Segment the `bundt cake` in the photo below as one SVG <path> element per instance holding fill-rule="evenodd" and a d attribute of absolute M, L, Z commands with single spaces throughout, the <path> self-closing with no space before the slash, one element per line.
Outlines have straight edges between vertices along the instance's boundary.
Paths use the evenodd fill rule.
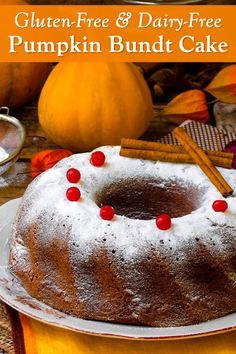
<path fill-rule="evenodd" d="M 24 195 L 14 222 L 10 243 L 10 255 L 9 262 L 12 273 L 19 278 L 24 288 L 34 297 L 55 308 L 80 318 L 164 327 L 194 324 L 224 315 L 236 310 L 236 200 L 234 196 L 227 199 L 227 210 L 218 212 L 212 208 L 213 201 L 224 199 L 196 165 L 146 161 L 119 156 L 119 147 L 104 147 L 94 152 L 74 155 L 61 161 L 53 168 L 43 173 L 32 182 Z M 232 187 L 236 187 L 236 174 L 234 170 L 219 169 Z M 165 215 L 158 225 L 156 215 Z"/>

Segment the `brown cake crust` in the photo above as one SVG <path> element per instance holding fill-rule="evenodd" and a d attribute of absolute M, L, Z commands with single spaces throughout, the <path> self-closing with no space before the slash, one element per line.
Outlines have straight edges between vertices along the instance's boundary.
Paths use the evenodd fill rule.
<path fill-rule="evenodd" d="M 9 264 L 12 272 L 19 278 L 26 289 L 32 296 L 59 310 L 81 318 L 163 327 L 170 326 L 190 325 L 225 315 L 236 310 L 236 241 L 236 229 L 234 221 L 225 219 L 215 221 L 213 214 L 206 216 L 207 228 L 203 234 L 202 228 L 186 237 L 183 233 L 183 240 L 179 242 L 177 226 L 173 226 L 170 232 L 158 233 L 155 239 L 143 234 L 143 227 L 152 222 L 152 215 L 146 215 L 141 224 L 137 217 L 137 210 L 131 218 L 119 216 L 121 222 L 126 223 L 123 230 L 122 223 L 115 235 L 113 228 L 117 220 L 108 222 L 99 229 L 94 225 L 81 221 L 81 215 L 77 215 L 80 223 L 75 229 L 75 222 L 67 208 L 63 217 L 54 203 L 59 198 L 57 194 L 53 203 L 46 211 L 43 203 L 35 205 L 35 198 L 41 199 L 43 194 L 47 199 L 45 185 L 52 178 L 54 184 L 53 169 L 32 183 L 24 197 L 15 220 L 11 239 Z M 131 185 L 140 187 L 148 193 L 153 186 L 153 179 L 149 180 L 150 186 L 145 178 L 132 183 L 128 178 L 122 180 L 115 178 L 115 191 L 120 188 L 120 192 Z M 200 186 L 190 185 L 189 193 L 185 192 L 188 202 L 184 207 L 184 212 L 188 212 L 190 198 L 193 204 L 201 203 L 200 194 L 210 187 L 206 183 Z M 95 203 L 103 204 L 102 198 L 115 201 L 111 183 L 92 194 Z M 64 175 L 67 168 L 74 163 L 76 157 L 71 157 L 55 168 L 60 175 Z M 176 188 L 176 194 L 172 193 L 171 200 L 172 204 L 180 203 L 179 195 L 181 191 Z M 127 245 L 117 246 L 118 237 L 125 237 Z M 131 241 L 133 253 L 126 254 L 126 249 L 130 247 Z M 91 238 L 85 240 L 84 227 Z M 157 198 L 156 192 L 152 192 L 154 202 Z M 194 213 L 193 222 L 199 220 Z M 129 190 L 127 201 L 131 199 Z M 149 209 L 153 212 L 153 202 Z M 84 203 L 86 189 L 84 185 Z M 52 203 L 49 195 L 48 204 Z M 141 210 L 146 206 L 141 203 Z M 123 209 L 120 214 L 128 212 Z M 81 209 L 85 207 L 81 201 Z M 161 164 L 165 169 L 167 164 Z M 117 200 L 119 205 L 123 200 Z M 163 181 L 157 185 L 163 185 Z M 130 229 L 130 235 L 126 234 Z M 137 228 L 132 227 L 137 224 Z"/>

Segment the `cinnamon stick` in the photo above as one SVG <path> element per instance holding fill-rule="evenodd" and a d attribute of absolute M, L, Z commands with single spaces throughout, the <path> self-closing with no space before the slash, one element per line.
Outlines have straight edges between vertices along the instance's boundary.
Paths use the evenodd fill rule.
<path fill-rule="evenodd" d="M 173 130 L 176 139 L 181 143 L 188 154 L 192 157 L 195 162 L 202 170 L 206 174 L 210 180 L 224 197 L 227 197 L 233 194 L 233 190 L 228 184 L 209 158 L 205 153 L 192 139 L 183 128 L 178 127 Z"/>
<path fill-rule="evenodd" d="M 133 139 L 123 138 L 121 141 L 121 147 L 124 148 L 128 149 L 145 150 L 150 150 L 162 152 L 165 152 L 181 154 L 187 153 L 183 150 L 182 146 L 167 144 L 156 142 L 146 141 Z M 231 168 L 233 163 L 234 155 L 233 153 L 221 151 L 209 150 L 204 150 L 205 153 L 210 157 L 212 156 L 221 157 L 225 159 L 229 159 L 231 162 L 231 166 L 228 162 L 227 164 L 227 168 Z M 193 160 L 189 161 L 192 162 Z"/>
<path fill-rule="evenodd" d="M 172 152 L 161 151 L 151 150 L 131 149 L 122 147 L 120 151 L 120 155 L 125 157 L 134 158 L 157 161 L 173 162 L 182 163 L 195 163 L 195 162 L 191 156 L 187 153 L 183 152 L 183 148 L 182 147 L 182 151 Z M 212 162 L 215 166 L 218 166 L 226 168 L 232 168 L 232 161 L 231 159 L 212 155 L 210 158 Z"/>

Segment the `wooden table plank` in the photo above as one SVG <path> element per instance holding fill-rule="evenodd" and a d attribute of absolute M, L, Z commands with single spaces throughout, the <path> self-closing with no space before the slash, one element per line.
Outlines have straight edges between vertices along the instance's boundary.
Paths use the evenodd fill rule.
<path fill-rule="evenodd" d="M 29 183 L 31 182 L 30 167 L 30 166 L 29 162 L 17 162 L 11 169 L 7 171 L 4 175 L 0 176 L 0 205 L 12 199 L 18 198 L 18 197 L 22 196 Z"/>

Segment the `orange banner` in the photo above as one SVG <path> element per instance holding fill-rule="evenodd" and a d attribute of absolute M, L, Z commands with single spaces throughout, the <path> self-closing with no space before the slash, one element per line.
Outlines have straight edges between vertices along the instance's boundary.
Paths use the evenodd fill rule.
<path fill-rule="evenodd" d="M 65 59 L 76 61 L 94 61 L 155 62 L 159 61 L 180 62 L 200 61 L 223 62 L 236 62 L 236 37 L 234 29 L 234 23 L 236 16 L 236 6 L 207 6 L 203 5 L 197 6 L 97 6 L 37 6 L 33 5 L 21 6 L 8 6 L 2 5 L 0 13 L 0 62 L 21 61 L 51 61 L 55 62 Z"/>

